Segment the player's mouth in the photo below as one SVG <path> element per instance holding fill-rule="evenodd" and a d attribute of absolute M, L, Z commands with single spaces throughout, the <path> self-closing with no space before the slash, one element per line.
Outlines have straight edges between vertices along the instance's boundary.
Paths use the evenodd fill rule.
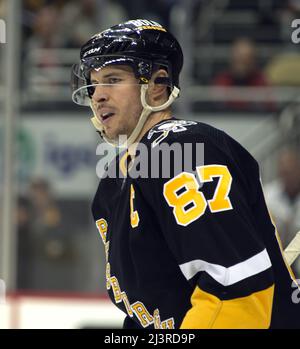
<path fill-rule="evenodd" d="M 101 122 L 104 124 L 107 124 L 111 118 L 116 114 L 112 112 L 101 112 L 100 115 Z"/>

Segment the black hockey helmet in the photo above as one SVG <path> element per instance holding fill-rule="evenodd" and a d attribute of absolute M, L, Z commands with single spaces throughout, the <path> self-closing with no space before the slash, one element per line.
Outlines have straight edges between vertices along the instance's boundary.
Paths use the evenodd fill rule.
<path fill-rule="evenodd" d="M 88 104 L 87 97 L 90 99 L 94 89 L 90 82 L 90 71 L 96 68 L 100 69 L 109 65 L 127 65 L 131 66 L 136 77 L 140 83 L 148 83 L 154 71 L 160 68 L 165 69 L 168 73 L 168 78 L 158 78 L 155 82 L 168 85 L 171 89 L 174 85 L 179 88 L 179 75 L 183 65 L 183 54 L 180 45 L 174 36 L 158 23 L 153 21 L 137 19 L 139 20 L 131 20 L 114 26 L 100 33 L 95 35 L 86 43 L 82 46 L 80 54 L 80 64 L 73 65 L 72 79 L 73 99 L 76 103 L 86 105 Z"/>

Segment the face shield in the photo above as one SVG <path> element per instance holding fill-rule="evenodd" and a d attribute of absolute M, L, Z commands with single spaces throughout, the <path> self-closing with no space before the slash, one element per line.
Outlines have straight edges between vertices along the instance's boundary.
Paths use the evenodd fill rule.
<path fill-rule="evenodd" d="M 85 106 L 90 106 L 92 96 L 94 92 L 95 88 L 98 84 L 91 83 L 90 76 L 92 70 L 98 71 L 106 67 L 115 65 L 122 66 L 122 65 L 131 67 L 135 76 L 138 80 L 138 84 L 144 84 L 149 82 L 153 69 L 151 61 L 134 57 L 122 56 L 101 56 L 84 59 L 78 64 L 73 64 L 71 72 L 71 84 L 72 100 L 77 104 Z"/>

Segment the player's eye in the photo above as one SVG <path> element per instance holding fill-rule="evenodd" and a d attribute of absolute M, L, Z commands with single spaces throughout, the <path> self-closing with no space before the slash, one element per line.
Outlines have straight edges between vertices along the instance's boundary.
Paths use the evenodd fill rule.
<path fill-rule="evenodd" d="M 119 78 L 112 77 L 108 78 L 108 83 L 111 84 L 116 84 L 121 82 L 121 79 Z"/>
<path fill-rule="evenodd" d="M 95 91 L 95 87 L 94 86 L 91 86 L 87 87 L 89 97 L 92 98 L 93 95 Z M 93 84 L 95 83 L 94 81 Z"/>

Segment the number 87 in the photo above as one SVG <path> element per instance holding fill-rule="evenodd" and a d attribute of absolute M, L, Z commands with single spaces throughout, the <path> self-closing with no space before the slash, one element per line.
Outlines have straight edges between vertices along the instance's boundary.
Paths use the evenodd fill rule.
<path fill-rule="evenodd" d="M 218 177 L 219 179 L 213 198 L 210 200 L 206 200 L 203 193 L 199 190 L 200 186 L 194 174 L 186 172 L 181 173 L 164 184 L 163 194 L 169 206 L 173 207 L 173 213 L 178 224 L 186 226 L 199 218 L 205 213 L 207 205 L 212 213 L 224 211 L 232 209 L 231 201 L 228 196 L 231 188 L 232 181 L 232 177 L 227 167 L 223 165 L 207 165 L 205 166 L 198 166 L 196 169 L 201 183 L 212 182 L 214 177 Z M 178 193 L 181 189 L 185 189 L 184 193 Z"/>

